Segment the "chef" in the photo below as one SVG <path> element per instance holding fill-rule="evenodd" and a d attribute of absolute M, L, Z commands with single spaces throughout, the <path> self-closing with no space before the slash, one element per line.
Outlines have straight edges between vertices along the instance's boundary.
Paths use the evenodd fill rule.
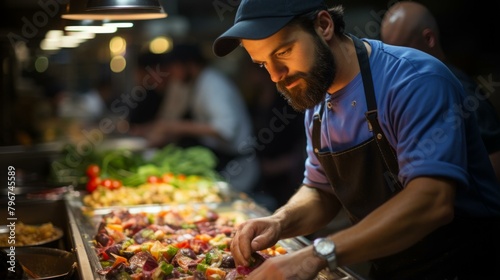
<path fill-rule="evenodd" d="M 307 140 L 304 183 L 287 204 L 269 216 L 250 220 L 239 226 L 230 248 L 238 265 L 252 266 L 252 252 L 269 247 L 281 239 L 313 233 L 327 224 L 343 208 L 348 215 L 353 226 L 315 240 L 313 245 L 285 255 L 269 259 L 251 273 L 248 279 L 313 279 L 319 271 L 364 262 L 371 262 L 370 275 L 371 279 L 500 279 L 499 261 L 500 188 L 495 181 L 494 173 L 485 148 L 481 141 L 474 116 L 463 114 L 465 93 L 459 82 L 443 63 L 430 56 L 412 49 L 387 45 L 377 40 L 359 38 L 345 32 L 343 6 L 326 7 L 322 0 L 242 0 L 238 9 L 233 26 L 215 40 L 213 47 L 216 55 L 225 56 L 241 45 L 252 60 L 266 69 L 282 95 L 296 110 L 304 112 Z"/>

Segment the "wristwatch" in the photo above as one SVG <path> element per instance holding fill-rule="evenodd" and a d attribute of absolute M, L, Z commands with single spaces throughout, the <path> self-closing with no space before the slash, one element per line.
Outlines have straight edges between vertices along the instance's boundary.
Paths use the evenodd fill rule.
<path fill-rule="evenodd" d="M 327 238 L 318 238 L 314 240 L 313 245 L 314 250 L 314 255 L 327 261 L 329 270 L 332 271 L 336 269 L 337 267 L 337 263 L 335 251 L 335 245 L 333 241 Z"/>

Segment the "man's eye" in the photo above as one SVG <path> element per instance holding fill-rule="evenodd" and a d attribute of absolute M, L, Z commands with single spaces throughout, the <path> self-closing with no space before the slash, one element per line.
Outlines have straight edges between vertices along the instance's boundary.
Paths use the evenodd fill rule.
<path fill-rule="evenodd" d="M 261 68 L 265 68 L 265 63 L 258 63 L 258 66 Z"/>
<path fill-rule="evenodd" d="M 283 56 L 289 53 L 290 53 L 290 49 L 287 49 L 287 50 L 280 52 L 275 55 L 279 56 Z"/>

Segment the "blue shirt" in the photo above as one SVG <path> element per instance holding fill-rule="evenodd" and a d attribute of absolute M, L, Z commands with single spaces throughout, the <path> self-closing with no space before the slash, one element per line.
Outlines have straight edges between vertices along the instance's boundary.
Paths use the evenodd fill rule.
<path fill-rule="evenodd" d="M 397 153 L 399 169 L 398 176 L 404 187 L 414 178 L 425 176 L 440 176 L 454 179 L 459 185 L 456 195 L 456 214 L 467 216 L 500 216 L 500 187 L 495 181 L 495 176 L 485 147 L 481 140 L 474 115 L 463 102 L 466 96 L 463 88 L 458 80 L 442 62 L 423 52 L 410 48 L 390 46 L 376 40 L 364 40 L 371 44 L 372 50 L 369 60 L 371 68 L 378 110 L 378 117 L 383 131 L 389 142 Z M 325 100 L 326 104 L 322 117 L 321 140 L 321 149 L 339 152 L 353 147 L 373 137 L 364 115 L 367 109 L 361 74 L 358 74 L 347 86 L 333 94 L 326 94 Z M 303 184 L 331 192 L 332 188 L 312 148 L 312 127 L 314 114 L 319 111 L 320 105 L 305 111 L 305 124 L 307 139 L 307 157 Z"/>

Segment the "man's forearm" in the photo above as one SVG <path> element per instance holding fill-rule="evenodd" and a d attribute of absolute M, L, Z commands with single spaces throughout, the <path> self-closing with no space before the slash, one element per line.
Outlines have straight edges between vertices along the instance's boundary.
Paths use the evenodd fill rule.
<path fill-rule="evenodd" d="M 406 188 L 392 199 L 386 202 L 355 225 L 332 235 L 331 238 L 335 241 L 339 265 L 348 265 L 386 256 L 391 255 L 409 247 L 437 228 L 450 222 L 453 217 L 454 184 L 451 180 L 422 177 L 412 180 Z"/>

